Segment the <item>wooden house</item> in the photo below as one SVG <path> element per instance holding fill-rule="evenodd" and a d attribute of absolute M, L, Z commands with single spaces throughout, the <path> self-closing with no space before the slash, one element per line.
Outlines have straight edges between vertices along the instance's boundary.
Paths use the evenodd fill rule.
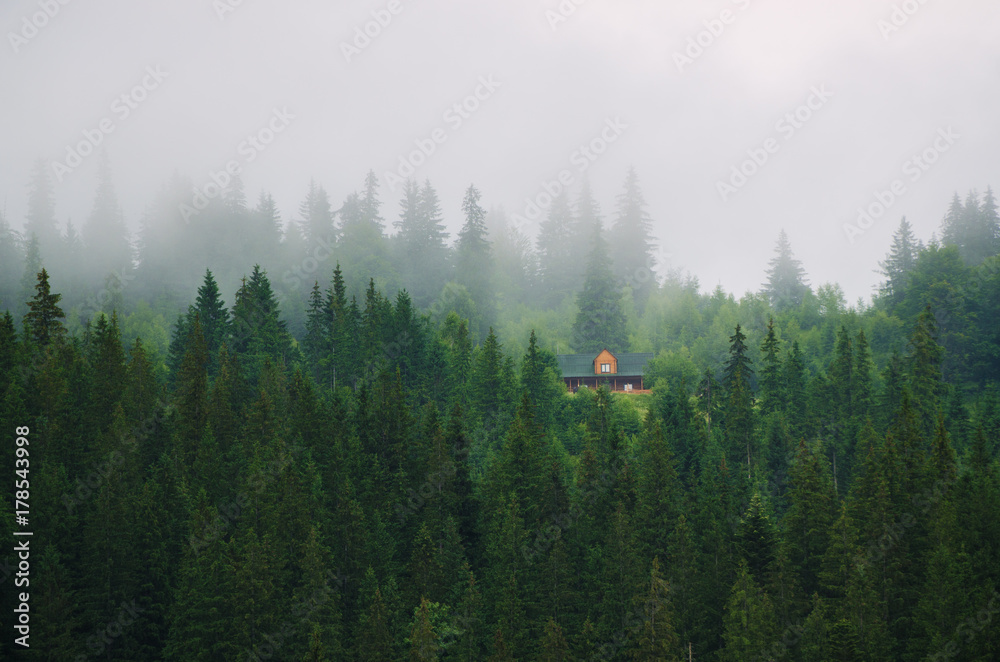
<path fill-rule="evenodd" d="M 628 392 L 647 392 L 643 380 L 647 364 L 653 357 L 653 353 L 625 353 L 613 354 L 606 348 L 596 355 L 590 354 L 573 354 L 557 355 L 557 359 L 566 387 L 575 392 L 580 388 L 596 388 L 604 384 L 613 391 Z"/>

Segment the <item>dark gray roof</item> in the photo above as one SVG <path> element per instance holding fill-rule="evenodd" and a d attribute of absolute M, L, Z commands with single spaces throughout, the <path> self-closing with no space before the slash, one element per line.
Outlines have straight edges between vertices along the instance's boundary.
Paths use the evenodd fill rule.
<path fill-rule="evenodd" d="M 593 362 L 599 353 L 590 354 L 565 354 L 556 356 L 563 377 L 595 377 Z M 654 353 L 619 353 L 615 355 L 618 365 L 618 372 L 610 375 L 631 376 L 644 376 L 646 366 L 653 357 Z"/>

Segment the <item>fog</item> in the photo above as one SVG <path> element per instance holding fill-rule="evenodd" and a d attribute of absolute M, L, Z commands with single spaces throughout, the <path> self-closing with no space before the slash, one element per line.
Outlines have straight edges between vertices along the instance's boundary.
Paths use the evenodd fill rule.
<path fill-rule="evenodd" d="M 294 219 L 312 178 L 325 187 L 336 209 L 372 168 L 378 176 L 388 229 L 399 214 L 401 159 L 419 162 L 411 174 L 436 186 L 451 236 L 460 228 L 462 193 L 475 182 L 487 208 L 502 205 L 530 237 L 538 230 L 528 205 L 568 171 L 572 196 L 587 176 L 608 220 L 629 166 L 636 167 L 648 205 L 661 264 L 695 274 L 706 291 L 718 284 L 737 295 L 760 288 L 778 233 L 783 227 L 812 284 L 840 282 L 849 301 L 870 296 L 879 279 L 876 270 L 903 215 L 925 241 L 937 230 L 953 193 L 1000 185 L 997 75 L 1000 71 L 999 5 L 992 2 L 769 2 L 555 2 L 456 3 L 437 0 L 375 0 L 353 3 L 178 0 L 169 3 L 16 1 L 2 4 L 0 190 L 3 213 L 15 228 L 23 227 L 32 165 L 40 157 L 51 165 L 58 220 L 79 226 L 93 205 L 100 151 L 106 150 L 126 222 L 134 233 L 145 210 L 175 171 L 202 187 L 230 161 L 238 162 L 251 204 L 263 189 L 273 194 L 284 222 Z M 846 231 L 880 196 L 887 209 L 881 217 Z M 76 161 L 70 154 L 88 136 L 100 136 L 98 149 Z M 600 154 L 578 151 L 593 142 Z"/>

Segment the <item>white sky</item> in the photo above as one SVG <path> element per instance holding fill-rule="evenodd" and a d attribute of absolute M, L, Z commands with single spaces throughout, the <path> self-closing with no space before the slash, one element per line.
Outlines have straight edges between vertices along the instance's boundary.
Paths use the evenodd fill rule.
<path fill-rule="evenodd" d="M 904 214 L 924 240 L 937 228 L 953 192 L 1000 185 L 998 3 L 985 0 L 866 1 L 740 0 L 691 1 L 587 0 L 553 30 L 545 11 L 559 11 L 557 0 L 460 3 L 441 0 L 400 0 L 401 11 L 349 64 L 339 48 L 389 0 L 340 3 L 246 0 L 220 20 L 212 0 L 52 2 L 59 12 L 15 53 L 9 35 L 21 33 L 24 18 L 41 11 L 39 1 L 9 0 L 0 5 L 0 203 L 16 228 L 23 222 L 30 169 L 35 158 L 65 159 L 66 149 L 108 116 L 116 129 L 104 139 L 127 220 L 134 229 L 146 205 L 175 169 L 200 184 L 230 159 L 241 160 L 250 200 L 263 188 L 274 194 L 285 221 L 294 216 L 312 176 L 326 187 L 336 205 L 374 168 L 383 182 L 384 217 L 391 223 L 398 215 L 398 196 L 385 185 L 385 173 L 439 126 L 449 137 L 415 173 L 437 186 L 451 231 L 458 231 L 463 188 L 476 182 L 486 205 L 501 204 L 512 214 L 566 168 L 575 149 L 598 135 L 607 119 L 619 117 L 629 128 L 586 170 L 608 219 L 629 164 L 638 170 L 664 256 L 700 278 L 704 290 L 720 285 L 738 295 L 759 287 L 778 232 L 784 227 L 814 286 L 833 280 L 842 285 L 850 301 L 870 294 L 893 231 Z M 92 155 L 56 185 L 58 218 L 79 225 L 92 207 L 97 159 Z M 780 149 L 725 203 L 715 185 L 769 137 Z M 865 233 L 850 244 L 842 228 L 897 178 L 907 189 Z M 238 150 L 242 140 L 266 125 L 274 107 L 286 107 L 296 118 L 249 164 Z M 146 66 L 158 66 L 170 76 L 124 119 L 111 110 L 112 101 L 141 82 Z M 949 126 L 961 137 L 914 183 L 903 171 L 904 162 L 933 144 L 938 129 Z M 443 117 L 448 108 L 474 91 L 482 75 L 502 84 L 457 130 Z M 787 140 L 774 124 L 807 100 L 813 86 L 824 86 L 833 96 Z M 732 22 L 680 73 L 673 56 L 726 9 Z M 901 28 L 884 39 L 877 22 L 890 19 L 894 4 L 917 9 Z"/>

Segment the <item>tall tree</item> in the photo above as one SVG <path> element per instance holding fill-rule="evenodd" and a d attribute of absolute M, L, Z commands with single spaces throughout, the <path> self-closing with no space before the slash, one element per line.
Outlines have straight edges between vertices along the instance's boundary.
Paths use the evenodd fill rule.
<path fill-rule="evenodd" d="M 544 295 L 543 301 L 548 305 L 557 305 L 565 297 L 577 289 L 582 270 L 578 255 L 574 251 L 574 243 L 578 240 L 579 230 L 569 204 L 568 195 L 565 189 L 554 198 L 548 210 L 547 217 L 541 221 L 536 242 L 539 259 L 539 273 Z"/>
<path fill-rule="evenodd" d="M 611 229 L 610 251 L 616 275 L 630 286 L 637 311 L 642 312 L 649 297 L 656 287 L 656 281 L 652 272 L 653 256 L 652 221 L 646 209 L 647 205 L 639 185 L 637 173 L 633 166 L 627 173 L 623 192 L 618 196 L 616 217 Z"/>
<path fill-rule="evenodd" d="M 725 426 L 728 459 L 734 464 L 746 461 L 748 477 L 752 467 L 759 459 L 756 447 L 754 401 L 752 386 L 753 370 L 746 343 L 746 337 L 738 323 L 734 335 L 730 337 L 730 357 L 724 366 L 724 385 L 726 389 Z"/>
<path fill-rule="evenodd" d="M 909 278 L 915 267 L 917 255 L 921 248 L 920 244 L 913 234 L 911 226 L 904 216 L 901 220 L 898 228 L 893 236 L 893 241 L 890 251 L 885 260 L 879 263 L 881 273 L 886 279 L 881 286 L 881 294 L 893 305 L 901 302 L 906 293 Z"/>
<path fill-rule="evenodd" d="M 613 352 L 622 352 L 628 350 L 628 339 L 626 333 L 626 322 L 621 301 L 622 296 L 614 276 L 599 222 L 595 225 L 583 288 L 577 296 L 578 311 L 573 328 L 573 345 L 578 352 L 596 353 L 606 348 Z"/>
<path fill-rule="evenodd" d="M 810 290 L 805 279 L 805 272 L 800 261 L 794 258 L 787 235 L 784 230 L 780 231 L 775 250 L 775 256 L 771 259 L 767 273 L 768 281 L 764 284 L 763 291 L 777 311 L 799 306 L 804 299 L 806 292 Z"/>
<path fill-rule="evenodd" d="M 459 233 L 456 248 L 456 281 L 467 288 L 475 303 L 476 311 L 479 318 L 474 325 L 482 335 L 495 319 L 494 291 L 491 281 L 493 270 L 493 258 L 485 222 L 486 212 L 479 202 L 482 195 L 474 185 L 470 185 L 465 194 L 462 206 L 465 217 L 464 223 Z"/>
<path fill-rule="evenodd" d="M 99 165 L 97 190 L 92 210 L 82 228 L 82 239 L 85 247 L 86 277 L 90 286 L 94 287 L 100 284 L 109 269 L 124 275 L 129 274 L 132 270 L 132 250 L 127 229 L 112 181 L 111 170 L 107 152 L 103 152 Z"/>
<path fill-rule="evenodd" d="M 48 272 L 43 268 L 37 275 L 37 282 L 33 299 L 27 303 L 29 311 L 24 316 L 25 328 L 31 341 L 41 348 L 59 340 L 67 334 L 65 328 L 59 320 L 66 317 L 59 305 L 61 294 L 52 294 L 50 288 Z"/>

